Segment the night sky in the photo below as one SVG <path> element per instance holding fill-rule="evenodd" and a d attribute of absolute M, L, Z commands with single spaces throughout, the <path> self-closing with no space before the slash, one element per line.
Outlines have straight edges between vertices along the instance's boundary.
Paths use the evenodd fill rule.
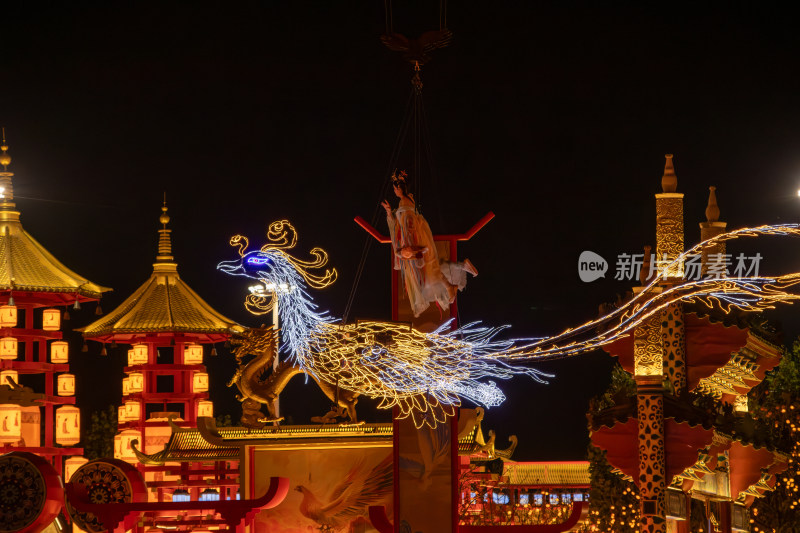
<path fill-rule="evenodd" d="M 352 220 L 374 216 L 411 88 L 409 65 L 379 42 L 385 27 L 384 2 L 291 2 L 160 2 L 113 5 L 37 7 L 28 2 L 4 7 L 0 83 L 0 123 L 6 127 L 17 201 L 25 228 L 68 267 L 113 291 L 101 300 L 109 312 L 149 277 L 155 257 L 162 194 L 167 193 L 174 251 L 182 278 L 217 310 L 246 326 L 262 322 L 242 309 L 245 283 L 215 271 L 218 261 L 237 257 L 227 238 L 239 232 L 261 245 L 268 222 L 288 218 L 299 229 L 298 255 L 317 245 L 326 248 L 341 277 L 333 287 L 316 294 L 321 307 L 342 316 L 366 235 Z M 459 251 L 481 270 L 459 300 L 460 320 L 513 325 L 511 335 L 522 337 L 549 335 L 594 317 L 599 303 L 613 300 L 631 284 L 612 280 L 615 256 L 654 243 L 655 203 L 666 153 L 674 153 L 679 192 L 685 193 L 687 243 L 697 242 L 709 185 L 717 185 L 722 217 L 731 227 L 800 220 L 800 118 L 797 32 L 790 13 L 738 3 L 718 4 L 718 9 L 661 2 L 660 7 L 510 2 L 450 2 L 446 21 L 455 38 L 423 68 L 424 98 L 433 164 L 421 176 L 420 204 L 435 233 L 463 233 L 490 210 L 497 217 Z M 510 433 L 519 435 L 518 460 L 583 459 L 588 441 L 585 416 L 589 398 L 606 388 L 612 359 L 600 353 L 538 366 L 557 375 L 548 387 L 521 378 L 505 385 L 508 401 L 487 413 L 484 429 L 496 428 L 500 448 Z M 120 401 L 124 348 L 101 357 L 96 343 L 83 355 L 77 338 L 72 355 L 83 412 Z M 351 318 L 390 318 L 389 251 L 384 245 L 373 245 L 356 296 Z M 762 253 L 761 273 L 785 273 L 800 266 L 798 242 L 771 240 L 732 247 L 732 252 Z M 412 36 L 440 26 L 438 2 L 397 2 L 392 13 L 394 31 Z M 299 424 L 328 409 L 325 397 L 297 378 L 283 398 L 283 409 Z M 239 416 L 239 408 L 226 384 L 235 366 L 223 352 L 212 363 L 212 393 L 220 411 Z M 587 285 L 577 278 L 577 258 L 582 250 L 596 251 L 612 263 L 610 276 Z M 783 322 L 788 340 L 800 333 L 796 310 L 784 310 L 773 316 Z M 94 321 L 93 305 L 72 314 L 71 328 Z M 411 169 L 410 147 L 405 145 L 397 166 Z M 360 414 L 375 420 L 369 400 L 361 400 Z"/>

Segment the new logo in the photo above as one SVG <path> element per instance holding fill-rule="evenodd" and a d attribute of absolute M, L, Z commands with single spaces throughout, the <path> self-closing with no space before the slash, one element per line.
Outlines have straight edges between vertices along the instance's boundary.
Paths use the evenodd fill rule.
<path fill-rule="evenodd" d="M 584 251 L 579 255 L 578 272 L 580 279 L 584 282 L 592 282 L 604 276 L 608 269 L 608 264 L 604 258 L 597 254 L 591 251 Z"/>

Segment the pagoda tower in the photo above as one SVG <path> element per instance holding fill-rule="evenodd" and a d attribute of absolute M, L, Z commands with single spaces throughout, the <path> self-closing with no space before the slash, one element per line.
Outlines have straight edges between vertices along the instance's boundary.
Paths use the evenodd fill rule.
<path fill-rule="evenodd" d="M 162 450 L 171 435 L 171 426 L 194 427 L 198 416 L 213 417 L 213 406 L 208 397 L 209 376 L 203 363 L 204 346 L 227 341 L 231 334 L 244 330 L 241 326 L 218 313 L 210 306 L 180 278 L 172 253 L 170 230 L 167 226 L 170 220 L 165 203 L 160 218 L 162 227 L 159 231 L 158 252 L 151 277 L 119 306 L 101 319 L 79 330 L 87 339 L 111 345 L 129 345 L 122 389 L 122 403 L 118 412 L 118 433 L 115 439 L 115 457 L 137 464 L 137 449 L 147 454 Z M 163 481 L 162 472 L 151 472 L 144 465 L 137 465 L 149 482 Z M 212 345 L 211 354 L 216 355 Z"/>
<path fill-rule="evenodd" d="M 69 349 L 61 331 L 62 311 L 57 307 L 73 305 L 77 310 L 82 302 L 97 301 L 108 288 L 97 285 L 68 269 L 23 229 L 14 200 L 13 173 L 8 171 L 11 158 L 3 135 L 0 158 L 3 170 L 0 174 L 0 454 L 17 450 L 31 452 L 47 459 L 64 478 L 64 457 L 73 456 L 78 463 L 85 462 L 81 457 L 83 449 L 74 446 L 80 442 L 80 411 L 75 405 L 75 376 L 69 372 Z M 44 392 L 20 385 L 20 376 L 41 375 L 44 379 Z"/>

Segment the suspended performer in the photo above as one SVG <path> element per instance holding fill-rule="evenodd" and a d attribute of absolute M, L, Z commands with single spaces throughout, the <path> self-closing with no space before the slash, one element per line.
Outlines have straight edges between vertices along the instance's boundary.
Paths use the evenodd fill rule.
<path fill-rule="evenodd" d="M 401 271 L 414 316 L 417 317 L 428 308 L 430 304 L 435 303 L 444 311 L 448 310 L 449 304 L 453 302 L 457 293 L 465 288 L 467 281 L 467 273 L 477 277 L 478 271 L 467 258 L 462 262 L 452 262 L 440 260 L 431 230 L 425 218 L 416 211 L 413 195 L 408 192 L 405 170 L 398 175 L 392 174 L 393 191 L 399 200 L 398 208 L 393 211 L 388 201 L 384 200 L 381 205 L 385 208 L 394 252 L 394 268 Z"/>

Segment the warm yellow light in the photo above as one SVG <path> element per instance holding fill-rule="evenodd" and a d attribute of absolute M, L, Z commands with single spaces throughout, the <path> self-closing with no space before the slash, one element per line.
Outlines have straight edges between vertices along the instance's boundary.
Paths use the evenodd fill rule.
<path fill-rule="evenodd" d="M 55 341 L 51 343 L 50 350 L 50 355 L 51 363 L 58 364 L 63 364 L 67 363 L 69 359 L 68 354 L 68 343 L 65 341 Z"/>
<path fill-rule="evenodd" d="M 133 394 L 143 392 L 144 385 L 144 381 L 143 374 L 139 372 L 133 372 L 129 374 L 129 380 L 128 393 Z"/>
<path fill-rule="evenodd" d="M 193 392 L 197 393 L 202 392 L 207 392 L 209 388 L 209 378 L 207 372 L 197 372 L 193 375 L 192 388 Z"/>
<path fill-rule="evenodd" d="M 132 349 L 128 351 L 128 365 L 131 366 L 143 364 L 147 364 L 148 360 L 148 348 L 146 344 L 134 344 Z"/>
<path fill-rule="evenodd" d="M 69 446 L 77 444 L 80 440 L 80 411 L 76 406 L 66 405 L 56 409 L 56 442 L 63 446 Z"/>
<path fill-rule="evenodd" d="M 126 377 L 122 379 L 122 396 L 126 396 L 130 394 L 130 377 Z"/>
<path fill-rule="evenodd" d="M 65 460 L 64 465 L 64 481 L 67 482 L 70 480 L 72 476 L 80 467 L 88 462 L 87 458 L 79 456 L 73 456 Z"/>
<path fill-rule="evenodd" d="M 60 329 L 61 321 L 61 314 L 60 310 L 52 308 L 43 310 L 43 317 L 42 328 L 46 331 L 56 331 Z"/>
<path fill-rule="evenodd" d="M 734 401 L 734 408 L 735 412 L 741 412 L 745 413 L 749 412 L 749 406 L 748 399 L 747 395 L 738 395 Z"/>
<path fill-rule="evenodd" d="M 18 343 L 16 338 L 12 337 L 3 337 L 0 341 L 0 359 L 12 360 L 17 358 Z"/>
<path fill-rule="evenodd" d="M 18 321 L 17 309 L 16 306 L 10 305 L 4 305 L 0 307 L 0 327 L 15 327 Z"/>
<path fill-rule="evenodd" d="M 198 402 L 197 407 L 197 417 L 213 417 L 213 403 L 207 400 L 203 400 Z"/>
<path fill-rule="evenodd" d="M 127 420 L 126 412 L 126 408 L 124 404 L 119 406 L 118 407 L 118 423 L 121 424 L 126 422 Z"/>
<path fill-rule="evenodd" d="M 203 356 L 203 349 L 202 345 L 198 344 L 187 344 L 184 351 L 184 364 L 202 364 Z"/>
<path fill-rule="evenodd" d="M 131 447 L 131 442 L 136 439 L 141 445 L 141 433 L 137 430 L 131 429 L 127 429 L 116 435 L 114 439 L 114 457 L 120 459 L 131 462 L 136 461 L 136 456 Z"/>
<path fill-rule="evenodd" d="M 126 421 L 139 421 L 141 414 L 141 403 L 137 401 L 125 401 L 125 409 L 126 413 L 125 415 Z"/>
<path fill-rule="evenodd" d="M 21 406 L 12 404 L 0 404 L 0 443 L 8 444 L 18 442 L 21 438 L 21 431 L 22 427 L 21 420 Z"/>
<path fill-rule="evenodd" d="M 74 374 L 65 373 L 59 375 L 57 379 L 57 395 L 62 396 L 73 396 L 75 393 L 75 389 L 76 379 Z"/>
<path fill-rule="evenodd" d="M 12 386 L 7 377 L 12 379 L 15 383 L 19 383 L 18 371 L 12 370 L 4 370 L 0 372 L 0 385 Z"/>

